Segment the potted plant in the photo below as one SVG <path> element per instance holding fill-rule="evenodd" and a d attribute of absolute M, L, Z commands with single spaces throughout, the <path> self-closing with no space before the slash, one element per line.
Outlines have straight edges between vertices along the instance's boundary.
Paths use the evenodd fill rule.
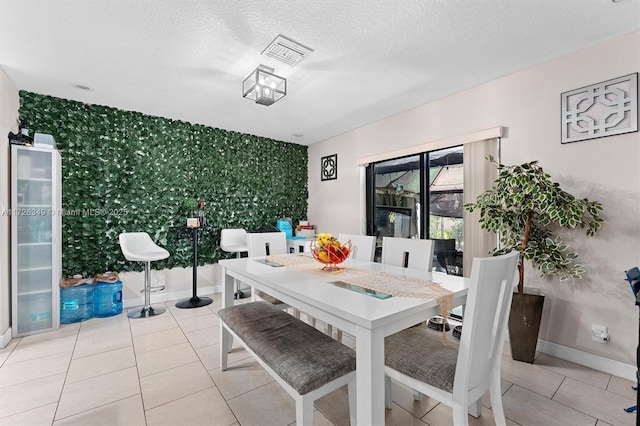
<path fill-rule="evenodd" d="M 557 276 L 560 281 L 581 278 L 584 271 L 583 266 L 575 262 L 578 254 L 568 251 L 568 247 L 555 232 L 562 228 L 585 230 L 588 236 L 593 236 L 604 222 L 600 216 L 603 207 L 599 202 L 576 198 L 559 187 L 536 161 L 513 166 L 500 165 L 491 157 L 486 157 L 498 168 L 498 175 L 493 187 L 479 196 L 475 203 L 467 203 L 464 208 L 471 212 L 479 209 L 481 228 L 499 235 L 500 246 L 490 254 L 499 255 L 516 250 L 520 252 L 518 289 L 513 298 L 509 323 L 509 336 L 513 359 L 533 363 L 545 295 L 537 289 L 524 289 L 524 263 L 527 259 L 539 270 L 540 276 Z"/>
<path fill-rule="evenodd" d="M 186 198 L 183 202 L 183 206 L 187 212 L 188 216 L 187 221 L 187 226 L 191 227 L 196 226 L 198 221 L 195 217 L 195 212 L 198 207 L 198 203 L 196 199 L 192 198 Z"/>

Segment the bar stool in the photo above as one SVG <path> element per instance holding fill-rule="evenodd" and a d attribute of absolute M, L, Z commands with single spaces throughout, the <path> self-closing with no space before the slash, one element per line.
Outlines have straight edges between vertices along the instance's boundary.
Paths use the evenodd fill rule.
<path fill-rule="evenodd" d="M 237 258 L 240 258 L 242 252 L 248 252 L 247 233 L 245 229 L 224 229 L 221 231 L 220 248 L 224 251 L 230 253 L 235 253 Z M 235 279 L 236 291 L 233 298 L 238 299 L 246 297 L 243 291 L 239 287 L 239 282 Z"/>
<path fill-rule="evenodd" d="M 145 286 L 143 290 L 145 300 L 143 307 L 128 311 L 128 317 L 133 318 L 146 318 L 164 313 L 166 309 L 163 307 L 150 307 L 150 292 L 164 290 L 166 286 L 151 287 L 150 262 L 160 260 L 169 257 L 169 252 L 163 248 L 155 244 L 149 235 L 145 232 L 133 232 L 131 233 L 121 233 L 119 236 L 120 247 L 125 258 L 130 261 L 142 261 L 145 265 Z"/>

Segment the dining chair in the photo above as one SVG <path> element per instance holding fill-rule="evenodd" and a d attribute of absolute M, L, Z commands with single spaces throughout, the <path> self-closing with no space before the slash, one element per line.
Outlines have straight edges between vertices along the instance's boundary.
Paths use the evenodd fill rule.
<path fill-rule="evenodd" d="M 348 234 L 344 234 L 340 233 L 337 239 L 343 244 L 350 240 L 352 245 L 351 257 L 358 260 L 374 261 L 375 243 L 376 239 L 375 236 Z"/>
<path fill-rule="evenodd" d="M 434 242 L 434 269 L 440 272 L 446 272 L 446 266 L 444 263 L 444 258 L 439 257 L 440 253 L 449 252 L 454 252 L 456 249 L 456 239 L 432 239 Z"/>
<path fill-rule="evenodd" d="M 433 263 L 434 244 L 433 240 L 423 239 L 416 239 L 392 237 L 383 237 L 381 263 L 391 265 L 431 272 Z"/>
<path fill-rule="evenodd" d="M 246 237 L 248 256 L 251 257 L 267 256 L 287 253 L 286 236 L 284 232 L 263 232 L 261 233 L 248 233 Z M 260 291 L 256 292 L 252 287 L 251 292 L 252 301 L 255 301 L 257 296 L 264 300 L 274 304 L 281 304 L 281 301 Z"/>
<path fill-rule="evenodd" d="M 486 258 L 477 258 L 473 260 L 465 313 L 465 320 L 459 344 L 449 339 L 445 344 L 441 333 L 421 328 L 412 328 L 401 331 L 385 338 L 385 406 L 391 409 L 391 379 L 395 380 L 452 407 L 453 411 L 453 425 L 468 425 L 468 413 L 479 418 L 482 409 L 481 398 L 489 389 L 495 424 L 506 425 L 501 397 L 500 376 L 502 353 L 509 314 L 519 253 L 515 251 L 505 255 Z"/>
<path fill-rule="evenodd" d="M 252 257 L 267 256 L 287 253 L 286 233 L 277 231 L 277 232 L 247 233 L 247 242 L 248 256 Z M 280 300 L 258 290 L 251 288 L 251 300 L 256 302 L 256 296 L 267 302 L 285 309 L 290 308 Z M 297 309 L 293 309 L 293 314 L 296 318 L 300 318 L 300 313 Z M 309 317 L 310 324 L 315 327 L 316 323 L 315 318 Z"/>
<path fill-rule="evenodd" d="M 346 234 L 340 233 L 337 239 L 343 244 L 350 240 L 352 244 L 351 258 L 358 260 L 374 261 L 376 237 L 374 236 L 351 234 Z M 333 337 L 333 326 L 330 324 L 326 324 L 325 333 Z M 342 330 L 336 329 L 336 338 L 340 343 L 342 340 Z"/>
<path fill-rule="evenodd" d="M 445 272 L 449 275 L 463 276 L 463 253 L 454 250 L 452 251 L 446 251 L 437 253 L 437 259 L 439 264 L 444 266 Z"/>

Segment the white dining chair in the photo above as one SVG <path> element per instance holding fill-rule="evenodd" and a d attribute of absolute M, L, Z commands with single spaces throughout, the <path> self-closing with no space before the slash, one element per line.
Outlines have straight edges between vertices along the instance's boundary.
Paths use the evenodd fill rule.
<path fill-rule="evenodd" d="M 468 425 L 468 413 L 478 418 L 482 412 L 481 398 L 489 389 L 495 424 L 506 425 L 501 397 L 500 376 L 502 353 L 509 314 L 519 253 L 515 251 L 505 255 L 486 258 L 477 258 L 473 260 L 469 289 L 466 302 L 465 319 L 459 345 L 451 339 L 444 343 L 441 333 L 423 328 L 409 328 L 385 338 L 385 406 L 391 409 L 391 379 L 398 381 L 453 408 L 453 425 Z"/>
<path fill-rule="evenodd" d="M 427 271 L 431 273 L 433 262 L 434 244 L 433 240 L 423 239 L 416 239 L 392 237 L 383 237 L 381 263 L 396 266 Z"/>
<path fill-rule="evenodd" d="M 374 261 L 376 237 L 374 236 L 351 234 L 346 234 L 340 233 L 337 238 L 342 244 L 346 244 L 350 240 L 352 244 L 352 249 L 350 257 L 357 260 Z M 333 337 L 333 326 L 330 324 L 326 324 L 325 333 Z M 336 338 L 340 343 L 342 340 L 342 330 L 336 328 Z"/>
<path fill-rule="evenodd" d="M 287 253 L 286 233 L 282 232 L 265 232 L 263 233 L 247 233 L 247 240 L 248 256 L 252 257 L 267 256 Z M 265 293 L 251 288 L 251 300 L 255 302 L 257 297 L 274 305 L 280 306 L 283 309 L 287 309 L 290 307 L 279 300 Z M 308 317 L 310 323 L 314 328 L 316 324 L 316 318 Z M 300 313 L 297 309 L 293 309 L 293 314 L 296 318 L 300 318 Z"/>
<path fill-rule="evenodd" d="M 286 236 L 284 232 L 265 232 L 263 233 L 248 233 L 246 236 L 248 256 L 251 257 L 267 256 L 287 253 Z M 282 304 L 281 301 L 262 292 L 257 293 L 253 287 L 251 290 L 251 297 L 252 301 L 256 301 L 256 296 L 273 304 Z"/>
<path fill-rule="evenodd" d="M 375 236 L 348 234 L 344 234 L 340 233 L 338 239 L 342 244 L 346 244 L 350 240 L 352 244 L 351 258 L 359 260 L 373 261 L 375 252 L 375 243 L 376 239 Z"/>

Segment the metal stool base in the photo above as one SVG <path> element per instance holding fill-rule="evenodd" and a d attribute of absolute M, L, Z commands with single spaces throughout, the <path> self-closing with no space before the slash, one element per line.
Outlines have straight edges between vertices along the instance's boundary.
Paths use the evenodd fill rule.
<path fill-rule="evenodd" d="M 137 308 L 129 311 L 127 315 L 130 318 L 146 318 L 159 315 L 165 312 L 167 308 L 161 307 L 154 307 L 149 306 L 148 308 L 144 307 Z"/>

